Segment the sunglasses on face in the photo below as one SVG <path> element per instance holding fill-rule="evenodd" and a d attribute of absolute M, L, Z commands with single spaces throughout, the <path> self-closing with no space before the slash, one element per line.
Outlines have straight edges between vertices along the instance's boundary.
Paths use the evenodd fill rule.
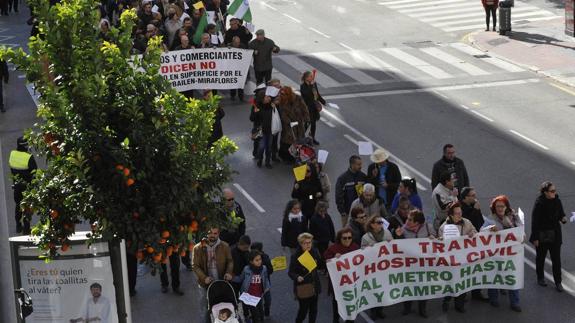
<path fill-rule="evenodd" d="M 554 189 L 555 190 L 548 190 L 547 192 L 551 193 L 555 193 L 558 192 Z"/>
<path fill-rule="evenodd" d="M 343 240 L 350 240 L 353 238 L 350 236 L 344 236 L 340 239 Z"/>

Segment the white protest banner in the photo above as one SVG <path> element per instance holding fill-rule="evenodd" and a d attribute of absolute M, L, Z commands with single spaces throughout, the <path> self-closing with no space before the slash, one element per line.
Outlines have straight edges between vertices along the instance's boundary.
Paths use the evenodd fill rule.
<path fill-rule="evenodd" d="M 346 254 L 327 263 L 328 268 L 340 316 L 346 320 L 354 320 L 359 313 L 373 307 L 386 306 L 406 301 L 439 298 L 447 296 L 456 296 L 471 290 L 489 288 L 514 290 L 523 288 L 524 272 L 524 247 L 522 243 L 524 236 L 522 227 L 494 232 L 481 232 L 472 237 L 463 236 L 448 241 L 425 239 L 402 239 L 379 243 L 373 246 Z"/>
<path fill-rule="evenodd" d="M 235 48 L 210 48 L 208 49 L 195 49 L 175 51 L 171 51 L 161 55 L 161 61 L 160 74 L 171 83 L 172 87 L 181 92 L 196 89 L 234 89 L 243 88 L 245 84 L 248 70 L 252 59 L 252 50 L 239 49 Z"/>

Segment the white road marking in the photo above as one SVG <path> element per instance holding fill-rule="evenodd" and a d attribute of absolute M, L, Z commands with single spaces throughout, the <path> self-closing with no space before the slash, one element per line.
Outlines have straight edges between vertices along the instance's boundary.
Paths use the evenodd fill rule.
<path fill-rule="evenodd" d="M 26 78 L 26 75 L 18 75 L 17 77 L 20 79 Z"/>
<path fill-rule="evenodd" d="M 445 99 L 448 99 L 448 96 L 442 93 L 435 90 L 433 90 L 434 93 L 441 97 Z"/>
<path fill-rule="evenodd" d="M 569 272 L 561 268 L 562 274 L 563 279 L 567 279 L 568 280 L 575 285 L 575 276 Z M 526 250 L 534 255 L 536 255 L 536 251 L 530 246 L 526 244 L 525 246 L 525 250 Z M 545 263 L 546 263 L 550 266 L 552 266 L 552 264 L 551 260 L 547 257 L 545 259 Z M 550 279 L 549 277 L 548 279 L 552 281 L 551 277 Z"/>
<path fill-rule="evenodd" d="M 362 51 L 354 50 L 348 54 L 357 62 L 362 62 L 371 67 L 381 71 L 385 73 L 392 72 L 398 74 L 404 74 L 403 72 L 377 57 L 366 52 Z"/>
<path fill-rule="evenodd" d="M 470 108 L 465 105 L 461 104 L 460 106 L 466 110 L 470 110 Z"/>
<path fill-rule="evenodd" d="M 570 163 L 574 165 L 575 165 L 575 161 L 571 161 Z"/>
<path fill-rule="evenodd" d="M 392 5 L 388 4 L 387 7 L 388 7 L 395 10 L 411 8 L 427 6 L 440 6 L 444 4 L 451 3 L 463 2 L 466 0 L 449 0 L 439 1 L 433 0 L 435 1 L 420 1 L 417 3 L 407 3 L 395 5 L 391 4 Z"/>
<path fill-rule="evenodd" d="M 297 23 L 301 23 L 301 20 L 298 19 L 285 13 L 281 14 L 288 18 L 292 20 Z"/>
<path fill-rule="evenodd" d="M 274 11 L 278 11 L 279 10 L 274 7 L 264 2 L 258 2 L 261 4 L 265 6 Z"/>
<path fill-rule="evenodd" d="M 328 120 L 322 117 L 321 116 L 320 121 L 321 121 L 328 126 L 332 128 L 335 128 L 335 125 Z"/>
<path fill-rule="evenodd" d="M 476 8 L 481 8 L 481 4 L 478 2 L 467 2 L 465 3 L 456 3 L 444 5 L 438 4 L 437 3 L 428 5 L 427 4 L 413 9 L 399 10 L 400 13 L 408 14 L 409 15 L 413 13 L 426 12 L 430 12 L 434 10 L 439 10 L 455 8 L 462 9 L 468 7 L 478 9 Z"/>
<path fill-rule="evenodd" d="M 480 117 L 490 122 L 494 122 L 494 120 L 475 110 L 471 110 L 471 112 Z"/>
<path fill-rule="evenodd" d="M 402 61 L 437 79 L 443 79 L 452 78 L 453 76 L 446 72 L 416 57 L 411 55 L 400 49 L 396 48 L 385 48 L 380 50 L 392 56 L 397 59 Z"/>
<path fill-rule="evenodd" d="M 261 213 L 265 213 L 265 211 L 251 196 L 240 184 L 236 183 L 234 183 L 233 186 L 240 191 L 249 202 Z"/>
<path fill-rule="evenodd" d="M 457 25 L 467 23 L 480 22 L 484 22 L 486 17 L 473 16 L 477 18 L 475 18 L 463 20 L 459 20 L 432 24 L 432 26 L 436 27 L 440 27 L 452 25 Z M 549 16 L 554 14 L 552 13 L 547 11 L 541 10 L 540 11 L 526 12 L 528 13 L 513 14 L 513 19 L 520 18 L 520 17 L 539 16 L 543 15 L 545 16 Z"/>
<path fill-rule="evenodd" d="M 478 11 L 477 9 L 474 5 L 473 7 L 461 8 L 452 9 L 443 11 L 444 10 L 436 11 L 425 12 L 423 13 L 409 14 L 408 16 L 415 18 L 427 17 L 436 16 L 444 16 L 444 14 L 460 13 L 467 12 L 472 12 L 477 13 Z"/>
<path fill-rule="evenodd" d="M 342 135 L 351 142 L 356 145 L 358 145 L 358 141 L 349 135 L 347 134 Z"/>
<path fill-rule="evenodd" d="M 549 148 L 540 143 L 514 130 L 509 130 L 510 132 L 519 137 L 541 148 L 545 150 L 549 150 Z"/>
<path fill-rule="evenodd" d="M 353 48 L 343 43 L 339 42 L 338 43 L 339 45 L 345 48 L 350 50 L 354 50 Z"/>
<path fill-rule="evenodd" d="M 478 49 L 466 44 L 460 43 L 451 43 L 450 46 L 460 51 L 469 55 L 474 55 L 483 56 L 487 55 L 489 57 L 478 57 L 482 60 L 509 72 L 523 72 L 524 70 L 516 65 L 509 63 L 498 58 L 492 57 L 488 55 L 484 52 Z"/>
<path fill-rule="evenodd" d="M 275 78 L 280 80 L 282 85 L 286 85 L 291 87 L 295 89 L 299 89 L 300 85 L 298 84 L 297 84 L 288 77 L 282 73 L 277 70 L 278 69 L 273 68 L 272 73 L 272 78 Z"/>
<path fill-rule="evenodd" d="M 426 53 L 433 57 L 449 64 L 471 75 L 475 76 L 486 75 L 491 74 L 471 64 L 462 59 L 460 59 L 445 52 L 438 48 L 434 47 L 430 47 L 428 48 L 423 48 L 420 50 Z"/>
<path fill-rule="evenodd" d="M 555 19 L 560 18 L 564 18 L 561 16 L 551 16 L 549 17 L 532 18 L 526 19 L 520 19 L 522 20 L 526 20 L 530 22 L 537 21 L 543 21 Z M 515 24 L 520 20 L 518 20 L 511 22 L 514 24 Z"/>
<path fill-rule="evenodd" d="M 524 261 L 526 264 L 534 270 L 536 269 L 536 265 L 531 261 L 529 259 L 525 258 Z M 564 289 L 565 291 L 573 296 L 575 296 L 575 291 L 568 286 L 567 287 L 564 283 Z M 553 282 L 554 280 L 553 276 L 546 271 L 544 271 L 544 275 L 549 281 Z"/>
<path fill-rule="evenodd" d="M 308 27 L 308 29 L 324 37 L 329 39 L 330 38 L 332 37 L 312 27 Z"/>
<path fill-rule="evenodd" d="M 341 72 L 347 75 L 362 84 L 376 84 L 381 83 L 369 75 L 354 67 L 348 63 L 332 54 L 323 52 L 324 53 L 316 53 L 312 55 L 321 60 L 328 63 L 334 67 Z"/>
<path fill-rule="evenodd" d="M 281 55 L 276 58 L 282 60 L 293 67 L 295 69 L 301 72 L 314 70 L 315 68 L 304 61 L 296 55 Z M 331 78 L 323 73 L 318 72 L 316 75 L 317 83 L 326 88 L 331 87 L 337 87 L 342 84 Z"/>
<path fill-rule="evenodd" d="M 446 91 L 461 90 L 477 88 L 485 88 L 503 86 L 509 86 L 540 82 L 540 79 L 525 79 L 523 80 L 517 80 L 494 82 L 478 83 L 461 85 L 445 86 L 433 87 L 422 89 L 397 90 L 379 91 L 359 93 L 342 94 L 330 95 L 324 96 L 324 99 L 334 100 L 337 99 L 345 99 L 363 97 L 398 95 L 416 93 L 422 93 L 438 91 Z"/>
<path fill-rule="evenodd" d="M 482 17 L 483 21 L 485 19 L 484 14 L 483 12 L 479 12 L 475 11 L 468 13 L 460 14 L 456 11 L 454 15 L 443 15 L 439 17 L 427 18 L 425 18 L 419 19 L 424 22 L 440 21 L 456 19 L 461 18 L 474 17 L 478 17 L 478 18 Z M 514 8 L 513 7 L 514 16 L 515 18 L 515 13 L 520 12 L 532 10 L 536 10 L 539 8 L 534 7 L 526 6 L 528 7 Z"/>

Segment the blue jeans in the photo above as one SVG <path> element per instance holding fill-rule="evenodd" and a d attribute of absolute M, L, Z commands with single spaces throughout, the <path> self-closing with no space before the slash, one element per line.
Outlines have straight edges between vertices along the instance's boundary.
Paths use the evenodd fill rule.
<path fill-rule="evenodd" d="M 519 304 L 519 290 L 507 290 L 509 298 L 510 305 L 513 306 L 518 306 Z M 493 303 L 498 303 L 499 289 L 488 289 L 489 302 Z"/>
<path fill-rule="evenodd" d="M 270 134 L 264 134 L 259 143 L 258 160 L 262 160 L 265 152 L 265 163 L 269 163 L 272 156 L 275 157 L 277 153 L 278 134 L 274 135 Z"/>

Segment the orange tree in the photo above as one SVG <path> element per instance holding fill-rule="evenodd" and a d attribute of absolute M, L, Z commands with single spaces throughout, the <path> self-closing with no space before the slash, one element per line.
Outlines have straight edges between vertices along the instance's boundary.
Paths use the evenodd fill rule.
<path fill-rule="evenodd" d="M 48 161 L 46 168 L 37 171 L 22 203 L 22 208 L 40 217 L 31 233 L 38 237 L 46 256 L 52 257 L 69 249 L 68 237 L 75 232 L 76 223 L 86 222 L 91 224 L 90 240 L 123 238 L 139 258 L 158 263 L 174 252 L 182 253 L 198 240 L 199 234 L 212 224 L 231 225 L 237 224 L 221 216 L 219 200 L 222 185 L 230 180 L 231 172 L 223 159 L 238 148 L 225 136 L 208 148 L 218 97 L 205 101 L 185 99 L 158 74 L 161 38 L 150 39 L 148 52 L 142 57 L 131 55 L 131 34 L 137 19 L 134 10 L 123 12 L 119 28 L 111 29 L 109 42 L 99 38 L 98 15 L 95 0 L 67 0 L 50 7 L 47 0 L 31 0 L 39 21 L 40 36 L 30 38 L 29 51 L 3 49 L 0 55 L 12 61 L 26 72 L 28 80 L 34 83 L 41 96 L 37 114 L 44 120 L 26 134 L 33 148 Z"/>

